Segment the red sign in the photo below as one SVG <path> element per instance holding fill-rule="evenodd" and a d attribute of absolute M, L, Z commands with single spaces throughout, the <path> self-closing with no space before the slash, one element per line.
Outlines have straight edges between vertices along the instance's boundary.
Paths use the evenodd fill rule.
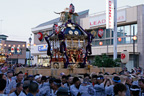
<path fill-rule="evenodd" d="M 99 39 L 100 38 L 102 38 L 104 31 L 103 29 L 99 29 L 98 32 Z"/>
<path fill-rule="evenodd" d="M 125 59 L 126 55 L 122 53 L 121 55 L 121 59 Z"/>

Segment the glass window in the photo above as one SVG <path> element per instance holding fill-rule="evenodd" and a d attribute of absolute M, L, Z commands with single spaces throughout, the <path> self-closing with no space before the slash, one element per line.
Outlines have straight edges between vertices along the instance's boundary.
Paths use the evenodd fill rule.
<path fill-rule="evenodd" d="M 110 37 L 110 29 L 106 29 L 106 38 Z"/>
<path fill-rule="evenodd" d="M 105 37 L 106 33 L 106 29 L 103 29 L 104 32 L 102 38 L 105 38 L 106 36 Z"/>
<path fill-rule="evenodd" d="M 131 40 L 130 37 L 125 37 L 124 40 L 124 44 L 126 44 L 130 43 Z"/>
<path fill-rule="evenodd" d="M 130 36 L 131 35 L 130 32 L 130 25 L 126 25 L 128 26 L 125 26 L 125 34 L 126 36 Z"/>
<path fill-rule="evenodd" d="M 112 34 L 112 38 L 114 35 L 114 31 L 111 30 Z"/>
<path fill-rule="evenodd" d="M 111 45 L 113 45 L 113 39 L 111 39 Z"/>
<path fill-rule="evenodd" d="M 106 45 L 110 45 L 110 39 L 109 39 L 105 41 L 106 43 Z"/>
<path fill-rule="evenodd" d="M 93 46 L 95 46 L 95 40 L 93 40 L 92 45 Z"/>
<path fill-rule="evenodd" d="M 99 40 L 96 40 L 95 42 L 96 46 L 99 46 Z"/>
<path fill-rule="evenodd" d="M 123 36 L 124 31 L 124 27 L 122 26 L 121 26 L 117 28 L 117 36 L 119 37 L 123 37 L 124 35 Z"/>
<path fill-rule="evenodd" d="M 131 34 L 133 37 L 133 32 L 134 30 L 134 35 L 137 35 L 137 24 L 133 24 L 132 26 L 131 24 Z"/>

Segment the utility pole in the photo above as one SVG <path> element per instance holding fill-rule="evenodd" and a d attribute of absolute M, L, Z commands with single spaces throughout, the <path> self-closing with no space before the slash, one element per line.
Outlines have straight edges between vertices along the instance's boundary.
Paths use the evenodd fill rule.
<path fill-rule="evenodd" d="M 31 66 L 31 45 L 32 37 L 31 39 L 32 33 L 29 38 L 29 45 L 30 43 L 29 48 L 29 60 Z"/>
<path fill-rule="evenodd" d="M 113 38 L 114 45 L 113 49 L 114 51 L 113 58 L 114 60 L 117 59 L 117 0 L 114 0 L 114 40 Z"/>

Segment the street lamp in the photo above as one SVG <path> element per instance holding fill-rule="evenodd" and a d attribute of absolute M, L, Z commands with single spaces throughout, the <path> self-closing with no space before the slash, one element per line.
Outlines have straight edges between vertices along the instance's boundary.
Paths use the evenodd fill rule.
<path fill-rule="evenodd" d="M 31 64 L 31 59 L 30 61 L 31 57 L 31 45 L 32 37 L 31 39 L 32 33 L 29 38 L 29 46 L 30 44 L 29 49 L 29 56 L 30 66 Z"/>
<path fill-rule="evenodd" d="M 135 55 L 135 41 L 137 40 L 137 36 L 135 36 L 135 27 L 133 25 L 133 59 L 134 67 L 137 67 Z"/>

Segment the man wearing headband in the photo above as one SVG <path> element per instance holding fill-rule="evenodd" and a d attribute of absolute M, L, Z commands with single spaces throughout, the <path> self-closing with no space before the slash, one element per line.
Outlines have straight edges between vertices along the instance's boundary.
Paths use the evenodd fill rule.
<path fill-rule="evenodd" d="M 106 86 L 105 87 L 105 91 L 106 95 L 110 95 L 111 96 L 112 95 L 113 96 L 114 94 L 113 88 L 115 84 L 116 86 L 116 84 L 121 82 L 120 78 L 118 76 L 114 76 L 112 79 L 112 81 L 110 78 L 106 78 L 110 80 L 111 84 L 112 84 L 114 85 Z"/>
<path fill-rule="evenodd" d="M 100 76 L 97 76 L 97 84 L 94 85 L 94 88 L 96 92 L 95 91 L 96 96 L 105 96 L 105 92 L 104 83 L 103 84 L 104 80 L 104 77 L 102 75 L 98 75 Z"/>
<path fill-rule="evenodd" d="M 139 95 L 140 91 L 140 88 L 136 85 L 132 85 L 130 89 L 131 96 L 141 96 Z"/>

